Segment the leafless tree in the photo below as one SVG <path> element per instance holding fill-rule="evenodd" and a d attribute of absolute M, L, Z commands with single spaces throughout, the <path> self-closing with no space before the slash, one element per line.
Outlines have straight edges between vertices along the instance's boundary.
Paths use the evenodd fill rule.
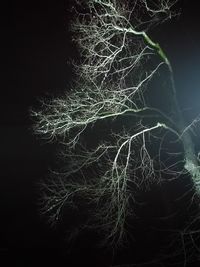
<path fill-rule="evenodd" d="M 55 223 L 66 206 L 78 207 L 77 198 L 93 208 L 85 227 L 93 227 L 103 230 L 105 237 L 105 242 L 114 245 L 120 245 L 126 240 L 127 232 L 127 218 L 134 217 L 134 209 L 135 197 L 141 189 L 149 190 L 154 183 L 161 183 L 166 175 L 172 179 L 181 179 L 182 175 L 188 173 L 191 177 L 194 185 L 195 199 L 198 195 L 200 187 L 200 174 L 199 159 L 191 135 L 191 130 L 198 125 L 200 118 L 195 118 L 188 126 L 185 122 L 179 106 L 174 80 L 172 67 L 169 59 L 159 44 L 151 38 L 151 32 L 154 27 L 178 15 L 174 10 L 177 0 L 162 0 L 158 1 L 144 0 L 127 1 L 123 0 L 77 0 L 73 10 L 75 17 L 71 28 L 74 40 L 80 52 L 80 62 L 74 64 L 74 69 L 78 77 L 70 91 L 68 90 L 65 96 L 44 102 L 41 110 L 31 112 L 36 119 L 35 133 L 51 141 L 59 141 L 63 147 L 61 154 L 66 163 L 64 171 L 54 172 L 53 177 L 42 186 L 44 190 L 42 211 L 49 216 L 51 223 Z M 165 85 L 160 84 L 161 89 L 156 99 L 166 97 L 166 106 L 162 108 L 149 100 L 155 98 L 151 89 L 154 80 L 159 80 L 160 73 L 165 73 L 164 78 Z M 166 141 L 173 142 L 175 147 L 182 148 L 178 151 L 166 150 Z"/>

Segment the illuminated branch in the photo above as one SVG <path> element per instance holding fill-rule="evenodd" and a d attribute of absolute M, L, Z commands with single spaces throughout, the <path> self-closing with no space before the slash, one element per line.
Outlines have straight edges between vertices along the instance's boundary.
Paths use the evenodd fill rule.
<path fill-rule="evenodd" d="M 131 10 L 128 6 L 129 5 L 123 6 L 120 1 L 108 1 L 104 0 L 94 1 L 93 0 L 88 2 L 88 13 L 79 15 L 78 21 L 74 24 L 72 28 L 77 34 L 75 40 L 79 45 L 80 50 L 84 60 L 82 65 L 77 67 L 81 74 L 82 75 L 96 84 L 97 80 L 100 81 L 101 87 L 106 82 L 115 79 L 119 82 L 119 86 L 123 87 L 124 83 L 126 83 L 126 77 L 133 74 L 134 70 L 149 56 L 155 53 L 161 57 L 162 61 L 169 65 L 169 61 L 162 50 L 159 44 L 153 42 L 146 32 L 144 21 L 141 21 L 141 15 L 139 12 L 143 4 L 147 10 L 146 14 L 150 16 L 147 20 L 149 25 L 153 20 L 151 17 L 152 11 L 147 5 L 146 1 L 136 1 Z M 168 1 L 160 1 L 159 5 L 154 13 L 165 13 L 165 18 L 169 19 L 171 15 L 170 7 L 177 1 L 175 1 L 168 6 Z M 131 23 L 133 18 L 135 25 Z"/>

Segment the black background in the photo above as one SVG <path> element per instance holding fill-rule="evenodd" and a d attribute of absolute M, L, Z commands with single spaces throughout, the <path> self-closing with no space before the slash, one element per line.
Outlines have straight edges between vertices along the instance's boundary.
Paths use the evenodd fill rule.
<path fill-rule="evenodd" d="M 74 246 L 71 253 L 67 253 L 67 247 L 64 232 L 59 229 L 51 229 L 39 215 L 37 203 L 38 199 L 38 182 L 47 174 L 47 170 L 54 158 L 55 146 L 45 146 L 32 134 L 30 112 L 30 108 L 38 105 L 38 99 L 49 94 L 61 94 L 69 85 L 72 73 L 67 63 L 68 59 L 76 55 L 76 51 L 71 42 L 71 38 L 67 28 L 69 13 L 65 11 L 71 4 L 66 1 L 18 1 L 14 3 L 9 2 L 1 11 L 3 28 L 1 42 L 3 46 L 1 52 L 2 56 L 1 105 L 2 110 L 1 121 L 1 154 L 0 205 L 0 256 L 0 261 L 4 259 L 4 267 L 11 261 L 15 267 L 18 262 L 23 266 L 45 266 L 53 261 L 58 266 L 84 266 L 109 266 L 111 254 L 104 256 L 104 251 L 95 249 L 95 241 L 93 236 L 83 236 Z M 200 112 L 199 104 L 200 96 L 200 33 L 199 29 L 200 19 L 198 1 L 193 0 L 181 1 L 179 7 L 183 8 L 180 18 L 155 29 L 155 35 L 171 59 L 174 68 L 180 103 L 183 108 L 191 107 L 194 108 L 186 113 L 186 118 L 190 119 Z M 136 253 L 142 253 L 139 249 Z M 126 256 L 119 254 L 121 258 Z"/>

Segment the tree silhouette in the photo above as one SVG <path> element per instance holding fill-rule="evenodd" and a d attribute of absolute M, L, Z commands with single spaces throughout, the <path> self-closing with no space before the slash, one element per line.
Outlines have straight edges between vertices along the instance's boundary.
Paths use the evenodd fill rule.
<path fill-rule="evenodd" d="M 104 233 L 104 244 L 111 244 L 118 247 L 129 238 L 129 221 L 136 215 L 135 208 L 138 195 L 145 190 L 151 190 L 153 186 L 171 180 L 182 179 L 186 174 L 191 178 L 192 199 L 199 205 L 200 175 L 199 156 L 195 149 L 195 145 L 192 139 L 191 131 L 198 125 L 200 118 L 195 118 L 188 126 L 185 121 L 178 102 L 172 67 L 169 59 L 160 45 L 150 35 L 156 26 L 162 27 L 161 23 L 171 19 L 178 14 L 174 11 L 177 0 L 162 0 L 158 1 L 138 0 L 133 1 L 119 0 L 93 0 L 77 1 L 73 8 L 74 18 L 71 28 L 74 40 L 79 49 L 80 55 L 79 61 L 73 64 L 77 78 L 72 87 L 63 97 L 43 101 L 43 105 L 41 111 L 31 111 L 36 120 L 34 132 L 47 140 L 59 142 L 61 149 L 61 155 L 65 165 L 59 172 L 53 171 L 50 179 L 43 183 L 42 212 L 48 215 L 50 222 L 54 224 L 62 217 L 64 210 L 80 208 L 80 203 L 84 204 L 90 214 L 82 225 L 78 226 L 98 229 Z M 189 240 L 195 250 L 200 251 L 195 240 L 198 231 L 195 227 L 198 221 L 198 214 L 181 230 L 177 231 L 184 248 L 188 248 L 185 243 Z M 160 89 L 155 94 L 155 87 Z"/>

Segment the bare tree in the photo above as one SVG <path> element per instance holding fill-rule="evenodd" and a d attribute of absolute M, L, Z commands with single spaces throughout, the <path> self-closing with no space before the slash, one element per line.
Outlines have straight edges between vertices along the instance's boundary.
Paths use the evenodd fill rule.
<path fill-rule="evenodd" d="M 136 200 L 136 196 L 141 189 L 150 189 L 152 184 L 162 182 L 166 176 L 176 179 L 181 179 L 182 175 L 187 173 L 191 176 L 194 186 L 195 197 L 199 195 L 200 183 L 200 171 L 199 160 L 190 132 L 199 122 L 200 118 L 195 118 L 188 126 L 185 122 L 179 106 L 174 80 L 172 67 L 169 59 L 159 44 L 151 38 L 150 33 L 155 26 L 178 15 L 173 11 L 177 0 L 162 0 L 158 1 L 144 0 L 127 1 L 113 0 L 93 0 L 77 1 L 73 9 L 75 16 L 72 26 L 73 38 L 80 51 L 80 62 L 74 64 L 74 68 L 78 77 L 70 91 L 66 92 L 65 96 L 48 101 L 44 101 L 42 111 L 32 111 L 36 118 L 35 133 L 51 141 L 57 141 L 63 146 L 61 154 L 66 163 L 64 170 L 53 174 L 53 178 L 44 184 L 43 207 L 43 212 L 49 216 L 51 222 L 56 223 L 66 206 L 76 207 L 81 198 L 92 210 L 85 226 L 101 229 L 105 235 L 105 242 L 119 245 L 123 243 L 127 235 L 127 222 L 134 214 L 134 204 Z M 164 83 L 160 82 L 160 99 L 165 98 L 166 104 L 162 107 L 156 102 L 152 90 L 154 80 L 159 81 L 159 76 L 164 73 Z M 175 147 L 175 151 L 166 148 L 171 141 Z"/>

